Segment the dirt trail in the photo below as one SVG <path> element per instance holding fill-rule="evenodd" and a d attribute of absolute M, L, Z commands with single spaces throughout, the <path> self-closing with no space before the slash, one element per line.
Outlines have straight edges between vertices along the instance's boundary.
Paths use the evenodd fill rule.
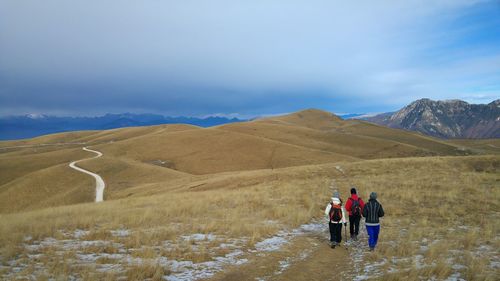
<path fill-rule="evenodd" d="M 103 155 L 101 152 L 89 149 L 87 147 L 83 147 L 83 150 L 90 152 L 96 153 L 97 155 L 93 157 L 80 160 L 74 161 L 69 164 L 69 168 L 70 167 L 78 171 L 88 174 L 92 176 L 96 179 L 96 197 L 95 202 L 99 202 L 103 201 L 103 194 L 105 186 L 105 183 L 103 179 L 99 175 L 84 169 L 77 166 L 76 167 L 76 163 L 84 161 L 101 157 Z"/>
<path fill-rule="evenodd" d="M 347 270 L 349 259 L 348 251 L 344 246 L 335 249 L 331 249 L 326 241 L 321 243 L 311 250 L 313 251 L 308 258 L 299 261 L 293 264 L 285 271 L 281 274 L 269 280 L 339 280 L 341 277 L 341 273 Z"/>
<path fill-rule="evenodd" d="M 346 271 L 350 258 L 347 248 L 343 246 L 332 249 L 329 246 L 327 227 L 325 223 L 325 231 L 315 231 L 296 237 L 291 240 L 289 244 L 283 247 L 280 251 L 268 253 L 258 253 L 254 256 L 250 258 L 249 262 L 243 265 L 230 267 L 214 277 L 211 280 L 284 280 L 337 280 L 341 278 L 341 272 Z"/>
<path fill-rule="evenodd" d="M 345 230 L 342 230 L 342 246 L 331 249 L 329 245 L 329 236 L 328 225 L 326 219 L 309 224 L 307 228 L 301 230 L 300 234 L 293 238 L 277 252 L 256 252 L 248 257 L 248 262 L 242 265 L 230 266 L 209 280 L 223 281 L 230 280 L 275 281 L 296 280 L 300 281 L 319 280 L 351 280 L 358 272 L 353 271 L 353 267 L 358 267 L 363 255 L 364 234 L 360 233 L 361 242 L 354 242 L 350 240 L 346 243 Z M 349 182 L 349 178 L 340 166 L 335 167 L 341 176 L 340 180 Z M 337 182 L 333 178 L 328 193 L 338 189 Z"/>

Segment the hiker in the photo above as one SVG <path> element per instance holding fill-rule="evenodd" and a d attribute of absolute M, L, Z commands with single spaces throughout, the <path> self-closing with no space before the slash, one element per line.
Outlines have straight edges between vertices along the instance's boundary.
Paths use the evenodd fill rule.
<path fill-rule="evenodd" d="M 350 193 L 351 191 L 351 197 L 349 197 L 346 203 L 345 208 L 349 215 L 350 235 L 351 239 L 356 240 L 359 233 L 359 226 L 362 214 L 363 208 L 365 204 L 361 198 L 357 196 L 357 191 L 355 187 L 352 187 Z"/>
<path fill-rule="evenodd" d="M 341 234 L 342 232 L 342 223 L 346 227 L 346 222 L 344 209 L 342 206 L 342 202 L 340 198 L 339 193 L 336 191 L 332 197 L 330 203 L 326 206 L 325 213 L 328 216 L 329 220 L 330 239 L 331 247 L 335 248 L 336 245 L 340 245 L 342 238 Z"/>
<path fill-rule="evenodd" d="M 365 205 L 363 209 L 363 217 L 365 217 L 365 223 L 367 231 L 369 238 L 368 242 L 369 244 L 370 251 L 374 251 L 375 247 L 377 243 L 380 229 L 379 217 L 384 217 L 384 211 L 382 206 L 377 200 L 377 193 L 371 192 L 369 201 Z"/>

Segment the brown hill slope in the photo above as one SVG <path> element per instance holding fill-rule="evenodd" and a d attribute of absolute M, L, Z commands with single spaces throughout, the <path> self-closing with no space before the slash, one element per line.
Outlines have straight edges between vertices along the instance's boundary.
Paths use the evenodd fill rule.
<path fill-rule="evenodd" d="M 356 160 L 350 156 L 272 140 L 267 138 L 213 128 L 200 130 L 192 130 L 165 134 L 147 135 L 134 139 L 126 140 L 110 144 L 99 145 L 95 147 L 110 156 L 123 157 L 145 163 L 152 163 L 159 160 L 168 163 L 169 168 L 193 174 L 205 174 L 241 170 L 269 169 L 320 163 Z"/>
<path fill-rule="evenodd" d="M 358 120 L 342 120 L 334 115 L 329 113 L 317 110 L 307 110 L 283 116 L 261 119 L 253 122 L 229 124 L 218 127 L 221 129 L 240 132 L 241 133 L 263 137 L 279 141 L 326 151 L 344 154 L 363 159 L 435 155 L 459 155 L 463 153 L 454 145 L 416 133 L 393 129 Z"/>
<path fill-rule="evenodd" d="M 293 113 L 287 115 L 268 118 L 257 120 L 260 122 L 276 123 L 292 125 L 296 125 L 313 129 L 320 130 L 326 130 L 335 128 L 339 126 L 345 122 L 342 119 L 335 115 L 331 113 L 320 110 L 314 109 L 309 109 Z"/>
<path fill-rule="evenodd" d="M 91 145 L 95 149 L 104 153 L 104 157 L 84 162 L 78 165 L 102 176 L 106 182 L 105 199 L 113 199 L 136 194 L 139 189 L 153 186 L 170 190 L 185 186 L 216 173 L 269 169 L 328 163 L 358 161 L 362 159 L 463 154 L 463 147 L 413 133 L 383 127 L 360 121 L 344 121 L 332 114 L 317 110 L 305 110 L 294 114 L 208 128 L 202 128 L 186 125 L 167 125 L 57 134 L 16 142 L 0 142 L 0 196 L 6 204 L 2 211 L 16 211 L 31 206 L 65 205 L 92 200 L 92 196 L 84 195 L 78 192 L 69 192 L 67 196 L 54 197 L 64 190 L 73 190 L 81 181 L 71 181 L 82 175 L 66 166 L 71 161 L 93 156 L 89 153 L 82 151 L 80 147 Z M 37 197 L 21 196 L 32 190 Z M 48 204 L 31 204 L 35 198 Z M 93 194 L 93 182 L 89 181 L 88 191 Z M 24 190 L 16 198 L 15 190 Z M 23 204 L 15 204 L 16 200 L 21 200 Z M 71 180 L 59 180 L 69 176 Z M 36 177 L 37 184 L 32 180 Z"/>

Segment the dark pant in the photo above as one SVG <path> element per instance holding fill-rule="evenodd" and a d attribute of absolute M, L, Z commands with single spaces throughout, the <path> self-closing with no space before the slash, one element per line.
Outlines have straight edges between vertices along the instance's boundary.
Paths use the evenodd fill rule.
<path fill-rule="evenodd" d="M 368 241 L 370 249 L 371 248 L 375 248 L 376 245 L 378 241 L 378 238 L 380 230 L 380 225 L 372 226 L 367 225 L 366 228 L 367 228 L 367 232 L 369 237 Z"/>
<path fill-rule="evenodd" d="M 342 223 L 331 223 L 330 221 L 329 225 L 330 235 L 330 241 L 340 243 L 342 239 L 341 235 L 342 231 Z"/>
<path fill-rule="evenodd" d="M 359 216 L 349 216 L 350 232 L 350 234 L 351 236 L 356 235 L 356 237 L 359 233 L 359 229 L 360 221 L 361 217 Z"/>

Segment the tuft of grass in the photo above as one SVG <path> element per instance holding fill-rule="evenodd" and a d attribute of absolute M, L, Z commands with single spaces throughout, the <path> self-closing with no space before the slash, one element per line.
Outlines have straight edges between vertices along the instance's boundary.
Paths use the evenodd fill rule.
<path fill-rule="evenodd" d="M 162 266 L 158 264 L 145 263 L 143 264 L 139 264 L 129 267 L 126 274 L 127 280 L 144 280 L 149 279 L 154 281 L 158 281 L 162 280 L 163 276 L 169 273 Z"/>

